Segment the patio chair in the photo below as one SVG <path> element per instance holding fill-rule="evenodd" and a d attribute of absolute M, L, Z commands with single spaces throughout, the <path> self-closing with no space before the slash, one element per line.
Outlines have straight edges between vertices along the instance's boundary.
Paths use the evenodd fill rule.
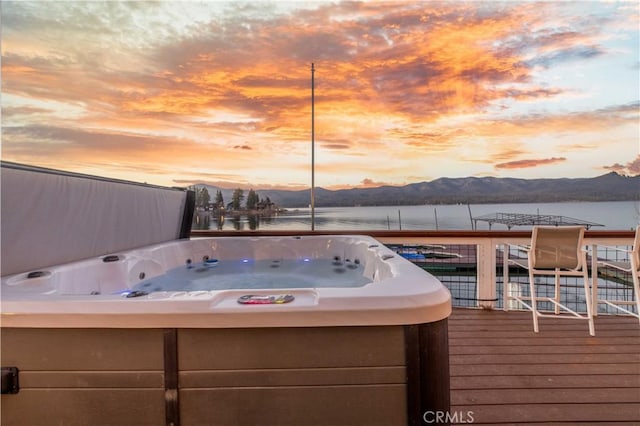
<path fill-rule="evenodd" d="M 519 249 L 527 253 L 527 258 L 509 258 L 508 263 L 519 266 L 528 270 L 529 286 L 529 296 L 509 294 L 509 282 L 504 281 L 505 309 L 508 309 L 509 300 L 515 301 L 532 311 L 534 332 L 539 332 L 538 321 L 539 317 L 557 317 L 589 321 L 589 335 L 595 335 L 586 258 L 586 252 L 583 248 L 583 243 L 585 227 L 580 226 L 568 226 L 557 227 L 533 226 L 530 246 L 520 246 Z M 582 277 L 585 298 L 587 315 L 572 310 L 560 301 L 561 277 L 572 277 Z M 538 276 L 554 276 L 555 290 L 553 297 L 539 296 L 536 290 L 537 283 L 535 279 Z M 554 305 L 553 313 L 538 310 L 539 301 L 549 302 Z"/>
<path fill-rule="evenodd" d="M 597 312 L 598 304 L 602 303 L 612 307 L 620 311 L 633 316 L 640 320 L 640 224 L 635 229 L 635 237 L 632 246 L 630 250 L 619 247 L 603 246 L 598 246 L 600 247 L 623 253 L 627 260 L 622 261 L 600 260 L 597 263 L 598 267 L 606 267 L 631 274 L 632 278 L 632 288 L 633 300 L 625 300 L 606 298 L 600 298 L 597 293 L 597 285 L 594 285 L 594 292 L 593 296 L 594 302 L 594 312 Z M 636 305 L 636 314 L 623 306 Z M 597 275 L 592 278 L 597 281 Z"/>

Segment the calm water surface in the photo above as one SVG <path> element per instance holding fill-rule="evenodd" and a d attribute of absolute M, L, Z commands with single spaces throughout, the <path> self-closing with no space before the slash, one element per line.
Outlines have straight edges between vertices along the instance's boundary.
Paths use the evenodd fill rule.
<path fill-rule="evenodd" d="M 509 204 L 391 206 L 361 207 L 328 207 L 315 209 L 315 230 L 322 230 L 450 230 L 472 230 L 471 218 L 494 213 L 516 213 L 564 216 L 603 225 L 591 228 L 597 230 L 631 230 L 640 222 L 640 201 L 624 201 L 616 202 L 523 203 Z M 215 217 L 202 217 L 193 225 L 193 229 L 256 230 L 311 230 L 311 209 L 291 209 L 285 213 L 268 217 L 249 217 L 245 216 L 235 219 L 227 216 L 220 224 Z M 485 222 L 477 222 L 477 230 L 489 230 L 489 224 Z M 506 226 L 494 224 L 492 230 L 507 230 Z M 527 230 L 528 226 L 516 226 L 513 230 Z"/>

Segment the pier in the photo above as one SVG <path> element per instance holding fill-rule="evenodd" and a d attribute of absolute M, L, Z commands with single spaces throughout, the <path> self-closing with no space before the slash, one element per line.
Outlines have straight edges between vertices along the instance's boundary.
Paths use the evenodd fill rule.
<path fill-rule="evenodd" d="M 498 224 L 505 225 L 510 231 L 513 226 L 532 226 L 536 225 L 551 226 L 584 226 L 587 230 L 595 226 L 605 226 L 602 224 L 595 223 L 560 215 L 551 215 L 512 213 L 500 213 L 500 212 L 471 218 L 474 224 L 474 228 L 477 229 L 477 221 L 487 222 L 490 230 L 493 224 Z"/>

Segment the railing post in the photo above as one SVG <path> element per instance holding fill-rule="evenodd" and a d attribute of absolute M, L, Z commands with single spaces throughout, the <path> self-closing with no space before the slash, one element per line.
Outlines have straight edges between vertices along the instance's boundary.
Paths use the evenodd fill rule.
<path fill-rule="evenodd" d="M 598 251 L 597 244 L 593 243 L 591 245 L 592 254 L 591 261 L 591 272 L 592 288 L 591 286 L 592 295 L 591 299 L 592 305 L 592 315 L 595 317 L 598 313 Z"/>
<path fill-rule="evenodd" d="M 494 241 L 490 238 L 487 238 L 477 243 L 477 292 L 478 306 L 485 309 L 491 309 L 495 308 L 496 290 L 496 265 L 497 259 Z"/>
<path fill-rule="evenodd" d="M 511 287 L 509 283 L 509 264 L 510 246 L 507 242 L 502 244 L 503 254 L 503 265 L 502 263 L 503 271 L 503 310 L 508 311 L 510 307 L 509 304 L 510 289 Z"/>

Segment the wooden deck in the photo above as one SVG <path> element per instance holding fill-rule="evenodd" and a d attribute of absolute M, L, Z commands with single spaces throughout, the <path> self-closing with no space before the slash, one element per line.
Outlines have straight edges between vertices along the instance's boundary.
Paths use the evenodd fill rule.
<path fill-rule="evenodd" d="M 480 424 L 582 424 L 599 422 L 603 424 L 640 424 L 640 326 L 636 318 L 622 316 L 598 316 L 595 321 L 596 335 L 590 338 L 586 321 L 549 318 L 540 318 L 540 333 L 533 332 L 530 312 L 476 310 L 455 308 L 449 322 L 451 389 L 451 414 L 469 423 Z"/>

